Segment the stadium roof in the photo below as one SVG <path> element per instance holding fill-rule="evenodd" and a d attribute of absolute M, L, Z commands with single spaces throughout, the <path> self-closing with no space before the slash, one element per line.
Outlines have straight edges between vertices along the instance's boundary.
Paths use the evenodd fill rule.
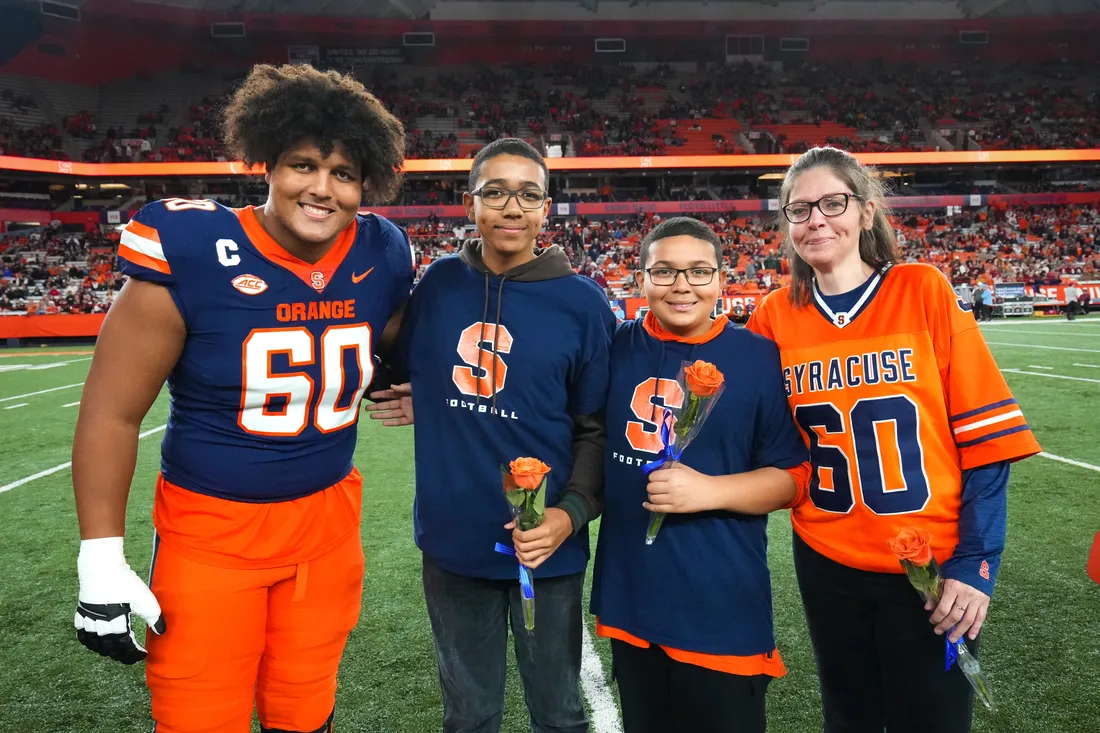
<path fill-rule="evenodd" d="M 992 18 L 1093 13 L 1100 12 L 1100 0 L 960 0 L 956 2 L 941 0 L 475 0 L 487 19 L 508 12 L 507 6 L 522 3 L 529 9 L 533 5 L 556 6 L 574 11 L 579 8 L 600 16 L 614 7 L 616 18 L 629 18 L 634 7 L 641 20 L 651 16 L 657 5 L 672 9 L 679 19 L 691 19 L 691 5 L 701 8 L 711 6 L 711 13 L 700 12 L 700 16 L 713 14 L 714 6 L 725 6 L 737 15 L 736 5 L 742 5 L 753 17 L 760 18 L 761 6 L 776 8 L 781 15 L 800 6 L 815 17 L 848 17 L 855 20 L 873 6 L 878 18 L 889 18 L 891 6 L 911 8 L 915 5 L 940 6 L 943 18 Z M 131 0 L 136 3 L 159 5 L 189 10 L 208 11 L 231 14 L 268 13 L 301 15 L 419 19 L 449 19 L 448 6 L 470 5 L 474 0 Z M 94 11 L 98 0 L 58 0 L 58 4 L 78 6 L 87 11 Z M 0 0 L 0 5 L 39 5 L 39 0 Z M 842 5 L 847 12 L 840 16 L 834 14 Z"/>

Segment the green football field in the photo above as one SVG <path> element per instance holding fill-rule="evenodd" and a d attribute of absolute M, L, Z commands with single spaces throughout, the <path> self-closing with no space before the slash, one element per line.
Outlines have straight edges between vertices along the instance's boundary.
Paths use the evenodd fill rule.
<path fill-rule="evenodd" d="M 996 712 L 976 710 L 974 730 L 983 733 L 1086 733 L 1100 728 L 1100 588 L 1086 577 L 1086 555 L 1100 524 L 1100 317 L 1070 323 L 1055 319 L 988 325 L 983 331 L 1046 454 L 1015 465 L 1009 492 L 1009 539 L 998 586 L 983 637 L 982 660 L 1000 707 Z M 72 624 L 77 588 L 75 566 L 78 538 L 68 464 L 81 387 L 91 360 L 90 347 L 53 347 L 0 351 L 0 630 L 0 733 L 130 733 L 152 729 L 142 666 L 127 668 L 94 655 L 77 644 Z M 383 429 L 363 419 L 356 460 L 365 478 L 363 533 L 367 562 L 364 610 L 344 657 L 338 694 L 337 729 L 343 731 L 414 733 L 441 730 L 441 707 L 431 637 L 419 580 L 419 556 L 412 540 L 413 451 L 411 428 Z M 770 730 L 782 733 L 812 733 L 821 727 L 817 681 L 792 567 L 789 518 L 781 511 L 770 522 L 776 632 L 790 674 L 772 684 L 768 698 Z M 144 575 L 150 559 L 152 489 L 169 401 L 163 393 L 147 418 L 129 506 L 127 552 L 131 565 Z M 621 731 L 606 642 L 595 639 L 585 658 L 584 685 L 596 732 Z M 512 661 L 503 731 L 528 730 L 520 685 Z M 937 733 L 935 710 L 928 709 L 927 732 Z"/>

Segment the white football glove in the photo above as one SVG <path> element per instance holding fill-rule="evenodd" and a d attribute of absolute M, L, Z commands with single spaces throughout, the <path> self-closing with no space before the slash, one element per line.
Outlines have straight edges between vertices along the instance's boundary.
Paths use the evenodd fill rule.
<path fill-rule="evenodd" d="M 123 537 L 82 540 L 78 560 L 79 594 L 74 623 L 79 641 L 89 649 L 128 665 L 144 660 L 147 655 L 145 648 L 137 642 L 130 624 L 130 614 L 135 613 L 144 618 L 149 628 L 158 634 L 164 634 L 165 624 L 158 601 L 148 587 L 128 565 L 123 554 Z"/>

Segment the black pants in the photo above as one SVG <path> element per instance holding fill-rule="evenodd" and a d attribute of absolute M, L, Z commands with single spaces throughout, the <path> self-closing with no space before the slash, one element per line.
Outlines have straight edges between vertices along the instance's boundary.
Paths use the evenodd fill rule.
<path fill-rule="evenodd" d="M 580 682 L 583 619 L 581 603 L 584 573 L 551 578 L 535 578 L 536 624 L 532 633 L 524 629 L 519 580 L 488 580 L 457 575 L 440 567 L 431 557 L 423 555 L 422 575 L 426 603 L 434 638 L 444 708 L 443 733 L 499 733 L 504 701 L 509 621 L 512 627 L 516 658 L 529 713 L 531 733 L 587 733 L 589 726 L 584 710 Z"/>
<path fill-rule="evenodd" d="M 1069 301 L 1066 306 L 1065 313 L 1068 320 L 1075 320 L 1075 318 L 1079 308 L 1079 304 L 1075 301 Z"/>
<path fill-rule="evenodd" d="M 766 726 L 765 694 L 771 677 L 764 675 L 747 677 L 728 674 L 673 660 L 656 644 L 644 649 L 612 639 L 613 669 L 618 686 L 625 733 L 764 733 Z"/>
<path fill-rule="evenodd" d="M 950 671 L 944 671 L 945 637 L 935 634 L 921 599 L 903 574 L 874 573 L 849 568 L 818 554 L 795 534 L 794 561 L 819 676 L 824 716 L 824 733 L 884 733 L 944 733 L 966 733 L 970 732 L 974 698 L 969 684 L 956 664 Z M 977 657 L 979 639 L 966 644 Z"/>

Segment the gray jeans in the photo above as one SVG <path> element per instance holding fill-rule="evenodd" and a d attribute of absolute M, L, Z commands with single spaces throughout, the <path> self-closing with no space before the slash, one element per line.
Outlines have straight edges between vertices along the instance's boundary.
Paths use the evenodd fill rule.
<path fill-rule="evenodd" d="M 489 580 L 462 576 L 446 571 L 424 554 L 422 574 L 426 603 L 433 632 L 444 708 L 443 733 L 496 733 L 500 732 L 505 686 L 508 623 L 512 623 L 516 656 L 530 718 L 530 733 L 585 733 L 589 730 L 579 686 L 582 638 L 582 590 L 584 573 L 552 578 L 539 578 L 537 571 L 533 572 L 536 608 L 534 631 L 524 629 L 519 580 Z"/>

